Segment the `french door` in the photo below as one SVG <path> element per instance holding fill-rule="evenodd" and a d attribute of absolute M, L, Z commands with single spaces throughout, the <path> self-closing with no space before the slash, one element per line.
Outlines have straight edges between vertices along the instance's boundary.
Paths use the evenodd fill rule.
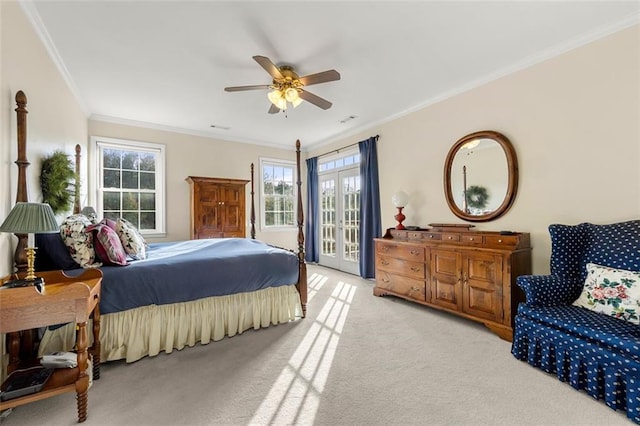
<path fill-rule="evenodd" d="M 359 275 L 359 265 L 360 251 L 359 244 L 360 222 L 360 193 L 361 189 L 359 171 L 358 167 L 320 175 L 319 180 L 320 234 L 320 249 L 319 264 L 357 275 Z"/>

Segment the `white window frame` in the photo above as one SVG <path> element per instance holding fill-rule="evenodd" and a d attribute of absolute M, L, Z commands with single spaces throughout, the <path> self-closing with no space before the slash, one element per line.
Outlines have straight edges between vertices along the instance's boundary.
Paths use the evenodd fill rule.
<path fill-rule="evenodd" d="M 359 168 L 361 160 L 359 150 L 356 146 L 355 148 L 340 151 L 334 154 L 322 157 L 318 159 L 318 175 L 333 173 L 339 171 L 355 168 Z M 337 165 L 336 162 L 347 159 L 348 157 L 352 161 L 348 164 Z M 325 165 L 329 165 L 328 169 Z"/>
<path fill-rule="evenodd" d="M 296 165 L 295 161 L 269 158 L 260 158 L 260 210 L 261 214 L 260 223 L 260 229 L 263 231 L 278 231 L 292 229 L 296 229 L 297 225 L 297 178 Z M 292 195 L 293 215 L 293 225 L 275 225 L 267 226 L 266 223 L 266 207 L 265 209 L 266 197 L 264 191 L 264 169 L 265 165 L 284 167 L 291 168 L 293 179 L 293 191 Z"/>
<path fill-rule="evenodd" d="M 95 207 L 99 218 L 103 216 L 103 186 L 103 168 L 101 151 L 105 148 L 110 148 L 124 150 L 152 152 L 159 155 L 156 163 L 155 178 L 156 212 L 156 228 L 152 230 L 140 230 L 141 233 L 149 237 L 162 237 L 166 236 L 166 206 L 165 202 L 166 198 L 165 190 L 166 186 L 165 166 L 166 158 L 166 146 L 162 144 L 129 140 L 91 136 L 91 145 L 95 165 L 90 176 L 90 193 L 95 195 Z"/>

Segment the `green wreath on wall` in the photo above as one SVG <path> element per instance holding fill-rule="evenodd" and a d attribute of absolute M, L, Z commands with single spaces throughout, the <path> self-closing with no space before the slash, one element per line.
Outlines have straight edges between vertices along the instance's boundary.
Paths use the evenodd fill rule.
<path fill-rule="evenodd" d="M 486 188 L 482 186 L 473 185 L 468 187 L 465 193 L 466 202 L 468 207 L 481 209 L 486 207 L 489 196 Z"/>
<path fill-rule="evenodd" d="M 75 184 L 77 177 L 71 160 L 64 152 L 58 150 L 43 159 L 41 169 L 40 181 L 43 198 L 43 202 L 49 204 L 55 214 L 57 214 L 69 211 L 75 194 Z"/>

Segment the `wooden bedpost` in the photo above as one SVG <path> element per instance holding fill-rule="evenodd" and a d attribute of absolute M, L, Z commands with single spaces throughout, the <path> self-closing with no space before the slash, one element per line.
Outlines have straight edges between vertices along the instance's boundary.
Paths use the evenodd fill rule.
<path fill-rule="evenodd" d="M 251 229 L 250 231 L 251 239 L 255 239 L 255 212 L 254 189 L 254 163 L 251 163 L 251 202 L 250 219 Z"/>
<path fill-rule="evenodd" d="M 81 211 L 80 198 L 80 166 L 81 152 L 81 148 L 80 144 L 76 144 L 75 149 L 75 170 L 76 178 L 75 176 L 74 197 L 74 204 L 73 213 L 78 215 Z"/>
<path fill-rule="evenodd" d="M 307 300 L 307 272 L 305 260 L 304 243 L 304 232 L 303 228 L 304 218 L 302 198 L 302 193 L 301 189 L 302 185 L 300 161 L 300 141 L 296 140 L 296 147 L 297 185 L 297 212 L 298 234 L 298 249 L 299 271 L 299 280 L 297 286 L 300 296 L 302 308 L 302 316 L 306 318 Z"/>
<path fill-rule="evenodd" d="M 17 114 L 17 141 L 18 157 L 15 163 L 18 167 L 18 176 L 17 185 L 16 202 L 28 202 L 27 184 L 26 177 L 26 170 L 30 163 L 27 159 L 26 154 L 27 122 L 26 116 L 28 112 L 26 108 L 27 102 L 27 97 L 23 91 L 17 91 L 15 98 L 17 106 L 15 110 Z M 18 242 L 14 256 L 14 262 L 19 273 L 27 270 L 27 258 L 25 250 L 27 246 L 27 234 L 14 234 L 18 237 Z"/>

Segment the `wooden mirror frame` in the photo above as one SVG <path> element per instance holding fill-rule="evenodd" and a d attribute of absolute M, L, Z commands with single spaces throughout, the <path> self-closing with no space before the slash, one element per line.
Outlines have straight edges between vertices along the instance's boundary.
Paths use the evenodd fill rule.
<path fill-rule="evenodd" d="M 486 130 L 472 133 L 465 136 L 457 141 L 450 150 L 445 161 L 444 172 L 444 187 L 446 200 L 451 211 L 458 217 L 464 220 L 472 222 L 484 222 L 496 219 L 506 213 L 514 202 L 518 184 L 518 168 L 516 154 L 512 145 L 508 138 L 499 132 Z M 491 139 L 498 143 L 502 148 L 506 156 L 508 172 L 508 185 L 504 200 L 495 210 L 490 213 L 482 215 L 472 215 L 461 210 L 455 202 L 451 186 L 452 182 L 451 177 L 451 169 L 455 156 L 464 144 L 476 139 Z"/>

